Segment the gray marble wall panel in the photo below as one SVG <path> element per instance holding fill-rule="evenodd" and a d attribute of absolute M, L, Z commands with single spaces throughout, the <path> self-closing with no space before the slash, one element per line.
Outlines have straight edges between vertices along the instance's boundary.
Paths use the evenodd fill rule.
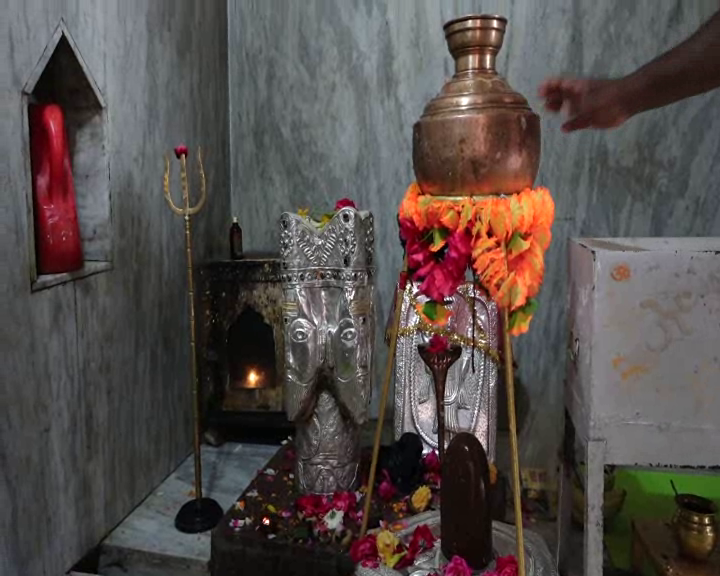
<path fill-rule="evenodd" d="M 411 129 L 428 99 L 436 93 L 452 70 L 441 29 L 444 20 L 470 12 L 495 12 L 509 17 L 509 29 L 497 66 L 515 88 L 527 96 L 537 112 L 542 108 L 535 95 L 539 83 L 549 75 L 619 75 L 629 72 L 685 38 L 717 9 L 717 1 L 656 0 L 596 2 L 587 0 L 417 1 L 308 0 L 292 4 L 279 0 L 228 1 L 232 207 L 241 220 L 248 249 L 273 249 L 277 247 L 276 221 L 281 211 L 301 207 L 331 208 L 336 199 L 347 196 L 375 214 L 379 278 L 379 331 L 390 306 L 392 286 L 402 259 L 395 224 L 396 208 L 412 178 Z M 559 119 L 542 114 L 543 154 L 538 182 L 552 189 L 558 207 L 554 242 L 547 256 L 547 278 L 531 333 L 516 340 L 516 353 L 534 407 L 521 438 L 524 464 L 552 466 L 559 429 L 566 338 L 565 312 L 566 244 L 569 236 L 720 235 L 720 91 L 638 117 L 617 131 L 561 134 Z M 380 379 L 386 351 L 378 332 L 377 383 Z"/>
<path fill-rule="evenodd" d="M 179 143 L 204 146 L 208 179 L 208 204 L 193 222 L 196 260 L 224 256 L 229 213 L 228 101 L 226 5 L 222 2 L 109 0 L 105 2 L 60 1 L 2 2 L 4 34 L 0 34 L 0 48 L 5 57 L 0 65 L 2 106 L 0 152 L 6 167 L 1 173 L 0 228 L 2 239 L 2 301 L 0 387 L 0 573 L 9 576 L 56 576 L 69 568 L 134 508 L 186 455 L 190 447 L 190 395 L 187 309 L 183 221 L 169 211 L 162 196 L 163 153 Z M 30 183 L 23 134 L 21 89 L 60 20 L 64 18 L 108 105 L 113 271 L 31 294 L 25 196 Z M 173 183 L 178 194 L 178 174 Z"/>

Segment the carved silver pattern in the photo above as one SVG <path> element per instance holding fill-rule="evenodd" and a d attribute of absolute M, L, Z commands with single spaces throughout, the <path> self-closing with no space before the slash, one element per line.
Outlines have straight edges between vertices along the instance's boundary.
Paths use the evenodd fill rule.
<path fill-rule="evenodd" d="M 411 329 L 421 322 L 414 303 L 424 303 L 427 299 L 419 293 L 418 283 L 409 282 L 403 296 L 400 327 L 396 350 L 395 379 L 395 408 L 394 431 L 396 440 L 405 432 L 417 433 L 423 442 L 425 451 L 437 450 L 437 412 L 432 375 L 417 351 L 418 344 L 429 342 L 430 335 Z M 480 440 L 491 462 L 495 460 L 495 447 L 497 427 L 497 391 L 498 367 L 492 356 L 480 347 L 465 345 L 460 358 L 449 370 L 446 383 L 445 401 L 446 445 L 455 433 L 462 431 L 470 432 Z M 485 340 L 490 350 L 498 350 L 498 313 L 496 304 L 479 288 L 473 291 L 471 283 L 465 283 L 450 300 L 453 313 L 448 324 L 449 330 L 468 339 L 473 339 L 473 296 L 475 300 L 475 340 Z"/>
<path fill-rule="evenodd" d="M 413 565 L 401 571 L 394 570 L 382 565 L 375 568 L 364 567 L 359 564 L 356 568 L 355 576 L 426 576 L 434 572 L 441 572 L 441 569 L 447 562 L 441 552 L 440 511 L 429 511 L 412 517 L 407 522 L 405 528 L 396 533 L 399 538 L 407 543 L 416 527 L 425 523 L 438 539 L 433 549 L 418 555 Z M 524 532 L 524 542 L 526 569 L 527 576 L 557 576 L 557 570 L 549 549 L 541 536 L 526 528 Z M 492 525 L 494 557 L 516 555 L 517 545 L 515 526 L 494 521 Z M 473 575 L 481 575 L 495 569 L 495 561 L 483 570 L 474 572 Z"/>
<path fill-rule="evenodd" d="M 359 458 L 359 426 L 366 421 L 371 389 L 372 359 L 374 339 L 374 295 L 372 259 L 372 214 L 343 207 L 324 227 L 297 214 L 283 213 L 280 219 L 285 350 L 284 401 L 288 418 L 296 423 L 296 482 L 301 492 L 326 494 L 353 489 L 356 483 Z"/>

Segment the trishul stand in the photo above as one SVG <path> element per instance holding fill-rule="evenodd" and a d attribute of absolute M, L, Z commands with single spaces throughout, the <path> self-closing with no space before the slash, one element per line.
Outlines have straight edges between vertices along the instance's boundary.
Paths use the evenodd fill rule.
<path fill-rule="evenodd" d="M 187 150 L 183 147 L 176 149 L 176 156 L 180 159 L 183 203 L 181 208 L 177 207 L 171 198 L 169 182 L 170 176 L 170 162 L 165 156 L 164 191 L 165 199 L 173 212 L 184 217 L 188 281 L 188 292 L 190 323 L 190 346 L 191 350 L 193 418 L 194 452 L 195 498 L 182 506 L 175 519 L 175 525 L 178 530 L 185 533 L 200 533 L 215 527 L 223 515 L 223 510 L 215 500 L 203 497 L 199 412 L 199 399 L 197 377 L 195 334 L 195 321 L 193 275 L 190 217 L 198 213 L 204 205 L 206 198 L 206 184 L 200 148 L 197 154 L 201 186 L 201 198 L 195 206 L 190 207 L 186 162 Z"/>

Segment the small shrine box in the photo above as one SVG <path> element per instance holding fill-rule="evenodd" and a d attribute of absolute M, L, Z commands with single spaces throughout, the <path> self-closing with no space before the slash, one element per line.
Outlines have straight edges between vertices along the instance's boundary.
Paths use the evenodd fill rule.
<path fill-rule="evenodd" d="M 715 467 L 720 464 L 720 238 L 615 238 L 611 239 L 572 239 L 569 251 L 569 355 L 565 403 L 578 435 L 587 441 L 602 440 L 605 444 L 600 457 L 608 464 L 626 465 Z"/>

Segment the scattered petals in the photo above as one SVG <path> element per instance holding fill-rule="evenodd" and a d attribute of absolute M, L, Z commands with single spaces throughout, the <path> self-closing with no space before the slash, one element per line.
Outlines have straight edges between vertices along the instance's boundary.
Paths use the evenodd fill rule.
<path fill-rule="evenodd" d="M 518 565 L 515 556 L 510 555 L 503 557 L 498 557 L 496 560 L 496 566 L 493 576 L 518 576 Z"/>
<path fill-rule="evenodd" d="M 378 533 L 376 541 L 377 549 L 379 555 L 385 564 L 392 568 L 397 562 L 397 560 L 393 561 L 396 549 L 400 543 L 397 537 L 390 530 L 384 530 Z"/>
<path fill-rule="evenodd" d="M 383 470 L 384 479 L 383 479 L 378 488 L 378 495 L 382 500 L 387 502 L 391 500 L 397 492 L 396 488 L 393 484 L 386 470 Z"/>
<path fill-rule="evenodd" d="M 238 518 L 232 518 L 229 522 L 229 526 L 234 530 L 239 530 L 243 527 L 250 524 L 252 520 L 251 518 L 240 519 Z"/>
<path fill-rule="evenodd" d="M 439 457 L 436 451 L 433 450 L 427 453 L 423 458 L 423 464 L 426 472 L 440 472 L 441 468 Z"/>
<path fill-rule="evenodd" d="M 414 511 L 418 513 L 425 511 L 428 507 L 432 498 L 432 494 L 430 488 L 425 485 L 420 487 L 411 495 L 411 504 Z"/>
<path fill-rule="evenodd" d="M 472 576 L 472 573 L 468 565 L 464 559 L 458 556 L 453 556 L 449 563 L 445 567 L 443 571 L 443 576 Z"/>
<path fill-rule="evenodd" d="M 375 535 L 368 535 L 353 542 L 350 549 L 350 554 L 352 559 L 355 564 L 360 564 L 366 567 L 376 567 L 379 565 L 377 548 Z"/>
<path fill-rule="evenodd" d="M 341 510 L 332 509 L 322 518 L 326 528 L 330 531 L 337 531 L 342 528 L 342 525 L 345 512 Z"/>

